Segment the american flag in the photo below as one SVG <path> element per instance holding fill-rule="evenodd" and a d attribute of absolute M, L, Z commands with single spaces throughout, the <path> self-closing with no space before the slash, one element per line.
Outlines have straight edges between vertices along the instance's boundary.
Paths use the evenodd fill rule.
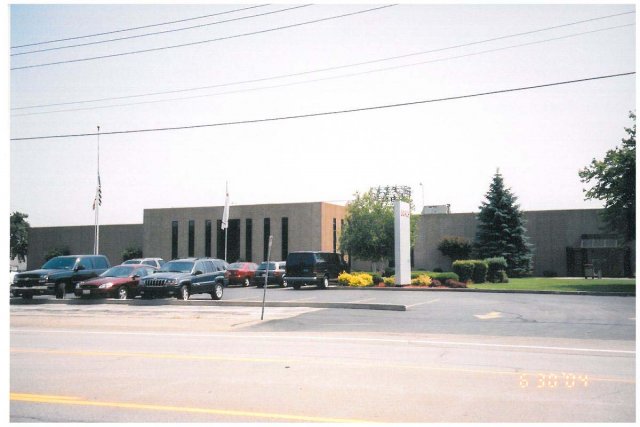
<path fill-rule="evenodd" d="M 221 223 L 221 229 L 225 229 L 228 227 L 229 209 L 229 200 L 228 185 L 226 185 L 226 192 L 225 205 L 223 213 L 223 215 Z"/>
<path fill-rule="evenodd" d="M 98 172 L 98 182 L 97 186 L 96 193 L 93 204 L 93 210 L 97 209 L 96 208 L 96 202 L 101 207 L 102 197 L 101 187 L 100 176 Z"/>

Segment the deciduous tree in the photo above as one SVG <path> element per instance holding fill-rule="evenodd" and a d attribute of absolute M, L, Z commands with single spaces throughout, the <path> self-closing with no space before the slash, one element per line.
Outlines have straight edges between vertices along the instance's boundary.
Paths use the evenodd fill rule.
<path fill-rule="evenodd" d="M 24 262 L 26 258 L 28 250 L 28 241 L 30 225 L 26 220 L 29 215 L 17 211 L 10 214 L 10 255 L 12 259 L 17 258 L 19 262 Z"/>
<path fill-rule="evenodd" d="M 635 140 L 636 128 L 635 121 L 636 117 L 634 112 L 630 112 L 629 116 L 633 122 L 633 126 L 625 129 L 629 137 L 622 139 L 622 145 L 612 150 L 607 151 L 603 160 L 592 159 L 591 164 L 578 172 L 582 182 L 586 184 L 593 182 L 593 186 L 585 191 L 585 199 L 593 199 L 605 201 L 604 210 L 602 216 L 608 230 L 620 234 L 627 241 L 635 240 L 635 198 L 636 144 Z"/>

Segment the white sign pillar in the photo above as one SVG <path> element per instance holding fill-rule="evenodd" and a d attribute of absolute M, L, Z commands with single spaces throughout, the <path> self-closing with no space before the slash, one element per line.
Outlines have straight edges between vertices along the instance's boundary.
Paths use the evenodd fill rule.
<path fill-rule="evenodd" d="M 395 285 L 409 285 L 411 281 L 410 237 L 410 225 L 411 209 L 408 203 L 396 200 L 394 204 L 394 238 L 395 272 Z"/>

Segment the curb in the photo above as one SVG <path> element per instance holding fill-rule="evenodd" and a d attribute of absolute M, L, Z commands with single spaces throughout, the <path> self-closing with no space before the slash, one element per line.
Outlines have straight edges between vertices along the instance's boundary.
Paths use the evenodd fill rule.
<path fill-rule="evenodd" d="M 337 287 L 329 289 L 342 290 L 364 290 L 387 291 L 402 291 L 431 292 L 454 292 L 487 293 L 500 293 L 523 294 L 541 294 L 564 295 L 606 296 L 634 297 L 636 296 L 635 292 L 600 292 L 578 291 L 553 291 L 549 290 L 545 291 L 525 290 L 505 290 L 483 289 L 461 288 L 414 288 L 392 287 Z"/>
<path fill-rule="evenodd" d="M 139 299 L 129 300 L 89 299 L 85 300 L 79 299 L 60 300 L 42 299 L 33 299 L 29 300 L 15 299 L 10 299 L 10 305 L 64 304 L 65 305 L 87 305 L 108 304 L 140 306 L 230 306 L 253 307 L 261 307 L 263 302 L 257 301 L 244 301 L 222 300 L 217 301 L 207 300 L 190 300 L 186 301 L 165 299 L 151 300 L 143 300 Z M 394 311 L 407 311 L 406 305 L 394 304 L 358 303 L 337 303 L 278 301 L 265 302 L 265 307 L 297 307 L 320 308 L 353 309 L 379 310 Z"/>

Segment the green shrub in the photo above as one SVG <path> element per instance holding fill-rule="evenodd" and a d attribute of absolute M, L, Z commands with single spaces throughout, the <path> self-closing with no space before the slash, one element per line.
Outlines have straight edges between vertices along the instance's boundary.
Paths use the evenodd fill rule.
<path fill-rule="evenodd" d="M 439 267 L 437 267 L 433 269 L 433 272 L 439 272 L 439 273 L 443 272 L 443 269 Z"/>
<path fill-rule="evenodd" d="M 477 284 L 485 283 L 487 277 L 488 265 L 485 261 L 479 260 L 473 260 L 474 265 L 474 269 L 472 277 L 473 282 Z"/>
<path fill-rule="evenodd" d="M 386 267 L 382 275 L 384 277 L 390 277 L 394 275 L 395 273 L 395 269 L 391 267 Z"/>
<path fill-rule="evenodd" d="M 475 266 L 475 262 L 466 260 L 455 260 L 452 265 L 453 272 L 457 274 L 460 282 L 466 282 L 472 279 Z"/>
<path fill-rule="evenodd" d="M 458 274 L 457 274 L 453 272 L 437 272 L 433 271 L 435 272 L 426 272 L 426 274 L 430 276 L 433 280 L 437 280 L 444 283 L 447 279 L 451 279 L 456 281 L 460 281 Z"/>
<path fill-rule="evenodd" d="M 470 242 L 466 239 L 462 237 L 452 236 L 454 237 L 449 236 L 443 238 L 438 245 L 438 250 L 445 256 L 449 257 L 453 260 L 464 260 L 468 259 L 470 254 L 472 250 L 472 246 Z"/>
<path fill-rule="evenodd" d="M 383 277 L 380 275 L 376 273 L 375 273 L 373 274 L 372 275 L 372 281 L 373 285 L 377 285 L 383 282 Z"/>
<path fill-rule="evenodd" d="M 509 283 L 509 279 L 507 275 L 506 271 L 502 270 L 500 272 L 499 270 L 500 283 Z"/>
<path fill-rule="evenodd" d="M 484 260 L 488 264 L 487 279 L 488 281 L 494 283 L 507 283 L 502 281 L 503 277 L 501 272 L 505 272 L 505 277 L 506 275 L 507 263 L 505 257 L 495 257 L 493 258 L 488 258 Z"/>

